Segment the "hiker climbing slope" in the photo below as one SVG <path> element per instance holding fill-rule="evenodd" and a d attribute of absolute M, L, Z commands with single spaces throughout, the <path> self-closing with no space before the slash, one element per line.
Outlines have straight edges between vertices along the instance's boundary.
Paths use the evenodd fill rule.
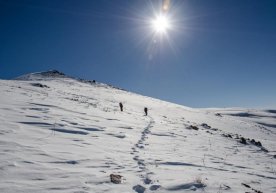
<path fill-rule="evenodd" d="M 123 104 L 121 102 L 119 103 L 120 109 L 122 112 L 123 110 Z"/>
<path fill-rule="evenodd" d="M 145 116 L 149 115 L 148 114 L 148 108 L 146 107 L 144 108 Z"/>

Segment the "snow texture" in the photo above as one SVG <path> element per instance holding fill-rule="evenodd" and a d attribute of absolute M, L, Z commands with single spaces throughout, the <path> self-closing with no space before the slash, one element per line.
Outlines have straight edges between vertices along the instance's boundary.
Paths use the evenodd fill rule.
<path fill-rule="evenodd" d="M 53 70 L 48 72 L 34 73 L 22 76 L 14 80 L 0 80 L 0 122 L 0 193 L 42 193 L 46 192 L 69 193 L 97 193 L 108 192 L 113 193 L 182 192 L 231 193 L 258 192 L 276 193 L 276 110 L 259 110 L 238 108 L 216 109 L 195 109 L 182 106 L 125 91 L 105 84 L 68 77 L 62 73 Z M 110 181 L 110 174 L 122 175 L 122 183 L 116 185 Z M 148 116 L 143 115 L 144 106 L 149 109 Z M 119 102 L 124 104 L 124 112 L 120 111 Z"/>

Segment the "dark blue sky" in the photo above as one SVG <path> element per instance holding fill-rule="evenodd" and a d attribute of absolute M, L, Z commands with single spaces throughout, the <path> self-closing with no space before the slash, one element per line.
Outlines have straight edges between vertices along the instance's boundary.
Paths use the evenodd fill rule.
<path fill-rule="evenodd" d="M 243 107 L 276 108 L 276 0 L 171 0 L 171 7 L 168 14 L 173 18 L 173 28 L 168 33 L 168 38 L 152 38 L 152 30 L 147 24 L 154 14 L 153 10 L 159 11 L 160 1 L 136 0 L 46 0 L 0 0 L 0 79 L 9 79 L 26 73 L 56 69 L 73 76 L 112 84 L 141 94 L 158 98 L 192 107 Z"/>

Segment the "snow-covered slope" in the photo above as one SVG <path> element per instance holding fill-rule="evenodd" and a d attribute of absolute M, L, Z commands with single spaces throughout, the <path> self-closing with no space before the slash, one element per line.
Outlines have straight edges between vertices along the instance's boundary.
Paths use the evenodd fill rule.
<path fill-rule="evenodd" d="M 262 192 L 269 193 L 276 192 L 276 110 L 230 109 L 194 109 L 139 95 L 118 89 L 104 84 L 74 79 L 56 71 L 51 71 L 20 76 L 17 80 L 0 80 L 0 155 L 0 193 L 16 193 L 20 192 L 33 193 L 55 192 L 70 193 L 95 193 L 108 192 L 113 193 L 142 192 L 202 192 L 213 193 Z M 110 182 L 110 174 L 122 175 L 122 183 L 116 184 Z M 119 111 L 119 102 L 124 104 L 124 112 Z M 148 107 L 149 111 L 146 117 L 143 111 L 144 107 Z"/>

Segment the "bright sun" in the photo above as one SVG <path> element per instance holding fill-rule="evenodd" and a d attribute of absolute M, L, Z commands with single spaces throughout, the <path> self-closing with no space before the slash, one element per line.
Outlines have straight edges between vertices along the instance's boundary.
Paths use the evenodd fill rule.
<path fill-rule="evenodd" d="M 152 26 L 156 33 L 166 33 L 167 31 L 170 27 L 170 23 L 169 19 L 165 16 L 163 15 L 161 15 L 157 17 L 152 21 Z"/>

